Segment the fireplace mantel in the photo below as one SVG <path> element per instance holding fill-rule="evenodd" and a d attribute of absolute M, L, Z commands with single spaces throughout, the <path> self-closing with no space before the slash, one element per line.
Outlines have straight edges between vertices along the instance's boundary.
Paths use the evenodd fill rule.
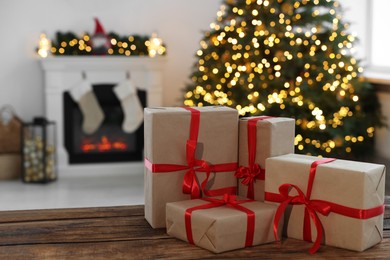
<path fill-rule="evenodd" d="M 45 71 L 64 71 L 87 70 L 102 70 L 102 68 L 106 68 L 108 70 L 123 70 L 127 68 L 146 70 L 144 69 L 155 70 L 161 70 L 161 64 L 165 62 L 165 57 L 150 58 L 145 56 L 130 57 L 108 56 L 76 56 L 69 56 L 65 57 L 52 57 L 40 60 Z"/>
<path fill-rule="evenodd" d="M 84 72 L 91 83 L 118 83 L 126 78 L 129 72 L 131 78 L 139 88 L 143 89 L 148 91 L 148 106 L 160 106 L 162 102 L 162 74 L 165 62 L 165 57 L 151 58 L 145 56 L 133 57 L 92 56 L 87 57 L 54 57 L 41 60 L 41 64 L 45 74 L 45 92 L 49 95 L 56 92 L 62 92 L 71 88 L 81 81 L 83 73 Z M 45 105 L 48 106 L 48 100 L 46 100 Z M 50 118 L 50 114 L 45 115 Z"/>
<path fill-rule="evenodd" d="M 134 166 L 134 163 L 111 163 L 106 166 L 95 164 L 91 164 L 79 166 L 69 165 L 67 152 L 64 147 L 64 139 L 63 93 L 81 83 L 84 74 L 89 81 L 93 84 L 114 84 L 119 83 L 124 80 L 129 76 L 138 88 L 147 91 L 147 106 L 162 106 L 163 77 L 163 73 L 166 57 L 151 58 L 146 56 L 130 57 L 98 56 L 79 57 L 70 56 L 72 57 L 51 57 L 40 60 L 44 75 L 45 114 L 48 119 L 57 122 L 57 143 L 58 163 L 60 174 L 64 172 L 77 172 L 81 169 L 91 169 L 105 172 L 107 167 L 111 171 L 118 171 L 122 172 Z"/>

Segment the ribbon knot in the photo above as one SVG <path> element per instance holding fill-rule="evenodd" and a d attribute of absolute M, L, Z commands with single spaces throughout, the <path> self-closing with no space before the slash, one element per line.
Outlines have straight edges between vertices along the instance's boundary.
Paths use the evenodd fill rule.
<path fill-rule="evenodd" d="M 244 179 L 240 182 L 248 187 L 247 196 L 250 199 L 254 199 L 254 184 L 255 180 L 265 180 L 265 170 L 261 168 L 259 164 L 255 163 L 256 156 L 257 134 L 257 122 L 265 119 L 272 118 L 268 116 L 262 116 L 260 117 L 256 117 L 248 120 L 247 125 L 247 131 L 248 153 L 248 167 L 240 166 L 236 172 L 235 177 L 240 179 L 242 178 Z"/>
<path fill-rule="evenodd" d="M 265 170 L 261 168 L 259 164 L 255 163 L 254 163 L 249 166 L 250 167 L 243 166 L 239 167 L 235 174 L 236 179 L 237 178 L 242 179 L 241 183 L 248 186 L 247 198 L 254 199 L 254 183 L 256 179 L 260 180 L 264 180 Z"/>
<path fill-rule="evenodd" d="M 191 195 L 191 199 L 200 198 L 201 196 L 201 191 L 204 190 L 209 178 L 211 171 L 210 165 L 205 161 L 203 160 L 195 160 L 194 164 L 189 164 L 189 169 L 185 172 L 182 188 L 183 193 Z M 197 180 L 196 171 L 202 171 L 206 172 L 206 176 L 205 180 L 201 183 L 200 187 Z"/>
<path fill-rule="evenodd" d="M 236 187 L 234 186 L 211 190 L 206 190 L 205 188 L 211 172 L 227 172 L 236 171 L 237 167 L 237 163 L 226 163 L 209 165 L 206 161 L 196 159 L 195 155 L 198 139 L 198 135 L 200 124 L 200 111 L 190 107 L 185 107 L 183 108 L 191 112 L 190 129 L 189 138 L 186 143 L 186 164 L 153 164 L 145 157 L 145 167 L 149 169 L 152 173 L 159 172 L 172 172 L 185 170 L 184 179 L 182 185 L 182 190 L 184 194 L 191 194 L 191 199 L 200 198 L 203 194 L 207 196 L 219 196 L 228 193 L 232 194 L 236 193 Z M 196 172 L 205 172 L 206 174 L 205 180 L 199 185 Z"/>
<path fill-rule="evenodd" d="M 328 159 L 324 159 L 313 162 L 310 169 L 307 191 L 306 196 L 304 193 L 298 186 L 291 184 L 282 184 L 279 188 L 279 192 L 282 198 L 282 201 L 277 210 L 275 214 L 274 225 L 274 235 L 277 241 L 279 240 L 278 235 L 278 224 L 281 217 L 286 208 L 289 204 L 296 205 L 305 205 L 303 236 L 304 240 L 312 242 L 311 235 L 311 230 L 310 219 L 312 219 L 315 225 L 317 232 L 317 236 L 315 240 L 313 245 L 309 251 L 312 255 L 319 249 L 323 236 L 323 226 L 317 214 L 318 213 L 326 216 L 332 211 L 331 204 L 325 201 L 315 200 L 310 199 L 312 189 L 317 167 L 319 164 L 328 163 L 333 161 L 336 159 L 330 158 Z M 293 196 L 289 196 L 289 192 L 294 189 L 299 195 Z"/>
<path fill-rule="evenodd" d="M 306 196 L 298 186 L 291 184 L 284 184 L 279 187 L 279 192 L 285 199 L 279 206 L 275 214 L 274 227 L 274 233 L 276 240 L 279 240 L 278 235 L 278 224 L 281 217 L 286 208 L 288 204 L 297 205 L 305 205 L 304 234 L 304 240 L 311 241 L 310 217 L 312 219 L 315 225 L 317 232 L 317 236 L 313 245 L 309 251 L 312 255 L 319 249 L 323 235 L 323 227 L 321 222 L 317 214 L 318 213 L 326 216 L 330 213 L 331 209 L 330 205 L 327 205 L 326 202 L 311 200 Z M 289 191 L 293 189 L 297 191 L 298 195 L 291 197 L 288 195 Z"/>
<path fill-rule="evenodd" d="M 255 163 L 249 167 L 242 166 L 238 168 L 237 172 L 235 173 L 235 177 L 241 179 L 243 179 L 241 183 L 245 185 L 249 185 L 250 183 L 255 181 L 255 179 L 261 179 L 260 173 L 261 175 L 262 170 L 259 164 Z"/>
<path fill-rule="evenodd" d="M 326 216 L 330 215 L 330 212 L 357 219 L 368 219 L 384 214 L 384 203 L 375 207 L 367 209 L 361 209 L 353 208 L 323 200 L 314 200 L 310 199 L 312 189 L 317 167 L 320 164 L 328 163 L 334 161 L 335 159 L 330 158 L 316 161 L 312 163 L 310 170 L 306 195 L 296 186 L 292 184 L 284 184 L 279 187 L 279 193 L 265 192 L 265 200 L 268 201 L 280 203 L 280 204 L 275 214 L 274 223 L 274 231 L 275 239 L 279 241 L 278 234 L 278 224 L 288 204 L 297 205 L 305 205 L 303 229 L 303 238 L 307 241 L 312 241 L 311 236 L 311 230 L 310 219 L 312 219 L 317 230 L 317 237 L 312 247 L 309 251 L 312 255 L 319 249 L 322 238 L 324 232 L 322 224 L 317 213 Z M 289 192 L 293 189 L 299 194 L 295 196 L 289 196 Z"/>
<path fill-rule="evenodd" d="M 324 201 L 314 200 L 310 200 L 302 191 L 298 186 L 290 184 L 284 184 L 279 187 L 279 191 L 282 196 L 284 199 L 284 201 L 289 201 L 289 204 L 296 205 L 304 205 L 308 208 L 312 209 L 314 211 L 326 216 L 330 213 L 331 209 L 330 205 Z M 296 190 L 298 194 L 297 196 L 292 196 L 294 197 L 289 196 L 289 191 L 293 190 L 292 189 Z"/>
<path fill-rule="evenodd" d="M 236 195 L 224 194 L 223 199 L 222 197 L 222 202 L 227 205 L 229 206 L 233 206 L 237 204 L 237 197 Z"/>

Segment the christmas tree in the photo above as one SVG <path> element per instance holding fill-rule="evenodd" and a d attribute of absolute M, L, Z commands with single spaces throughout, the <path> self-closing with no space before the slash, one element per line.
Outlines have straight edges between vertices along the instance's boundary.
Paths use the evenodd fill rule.
<path fill-rule="evenodd" d="M 296 152 L 314 155 L 333 156 L 340 158 L 361 158 L 372 154 L 375 128 L 381 125 L 381 117 L 378 100 L 371 85 L 360 78 L 362 70 L 358 60 L 354 58 L 352 49 L 355 38 L 347 32 L 348 25 L 341 20 L 340 15 L 342 10 L 338 2 L 329 0 L 226 0 L 217 14 L 217 20 L 210 24 L 211 31 L 206 32 L 200 44 L 201 48 L 197 52 L 198 61 L 194 66 L 190 84 L 186 86 L 184 104 L 190 106 L 225 105 L 238 109 L 240 116 L 262 115 L 294 117 L 296 121 L 296 135 L 295 140 Z"/>

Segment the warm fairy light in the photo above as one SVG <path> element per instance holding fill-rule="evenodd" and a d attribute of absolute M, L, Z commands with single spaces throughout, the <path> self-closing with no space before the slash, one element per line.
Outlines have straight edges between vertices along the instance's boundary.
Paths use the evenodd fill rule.
<path fill-rule="evenodd" d="M 148 48 L 148 52 L 150 57 L 154 57 L 158 55 L 163 55 L 165 52 L 166 51 L 161 38 L 158 38 L 156 33 L 153 33 L 151 37 L 148 41 L 145 42 L 145 44 Z"/>
<path fill-rule="evenodd" d="M 50 54 L 51 46 L 51 41 L 47 38 L 45 33 L 41 33 L 39 43 L 38 53 L 42 58 L 46 58 Z"/>
<path fill-rule="evenodd" d="M 330 6 L 328 11 L 313 6 L 322 3 L 318 0 L 293 2 L 257 0 L 258 7 L 254 7 L 254 0 L 244 0 L 245 5 L 233 6 L 228 10 L 225 5 L 217 14 L 217 20 L 209 25 L 212 31 L 206 34 L 206 38 L 199 43 L 201 47 L 196 53 L 199 59 L 196 72 L 193 76 L 193 81 L 197 84 L 193 90 L 185 92 L 185 105 L 202 106 L 208 104 L 234 106 L 241 116 L 266 113 L 271 111 L 284 110 L 288 113 L 293 109 L 298 114 L 300 110 L 310 114 L 305 118 L 296 118 L 296 125 L 305 130 L 328 133 L 337 128 L 345 128 L 349 121 L 344 118 L 355 116 L 362 109 L 360 103 L 361 97 L 355 93 L 354 84 L 362 71 L 357 65 L 356 59 L 348 57 L 351 53 L 355 37 L 346 33 L 345 27 L 336 14 L 337 5 Z M 296 136 L 294 141 L 297 149 L 306 152 L 309 148 L 314 155 L 316 150 L 327 154 L 344 149 L 344 153 L 352 152 L 354 145 L 374 136 L 374 127 L 368 127 L 363 134 L 339 136 L 324 141 L 322 135 L 317 139 L 305 136 L 304 132 Z M 325 91 L 324 96 L 336 98 L 341 107 L 336 107 L 330 115 L 327 105 L 317 98 L 308 98 L 307 94 L 319 88 Z M 320 23 L 322 15 L 331 15 L 329 26 Z M 305 25 L 307 14 L 312 16 L 310 25 Z M 309 8 L 307 13 L 297 12 L 297 8 Z M 295 63 L 300 64 L 298 71 L 291 70 Z M 282 5 L 280 11 L 276 4 Z M 266 19 L 271 14 L 272 19 Z M 240 90 L 244 92 L 237 96 Z M 351 102 L 355 102 L 350 109 Z"/>

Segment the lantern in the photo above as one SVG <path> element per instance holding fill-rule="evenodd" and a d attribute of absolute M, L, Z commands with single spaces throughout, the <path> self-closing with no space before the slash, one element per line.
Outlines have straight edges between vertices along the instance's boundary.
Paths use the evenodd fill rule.
<path fill-rule="evenodd" d="M 56 180 L 58 173 L 57 169 L 56 146 L 56 124 L 43 118 L 39 117 L 40 118 L 34 118 L 33 122 L 29 123 L 23 123 L 22 132 L 22 180 L 26 183 L 47 183 Z"/>

